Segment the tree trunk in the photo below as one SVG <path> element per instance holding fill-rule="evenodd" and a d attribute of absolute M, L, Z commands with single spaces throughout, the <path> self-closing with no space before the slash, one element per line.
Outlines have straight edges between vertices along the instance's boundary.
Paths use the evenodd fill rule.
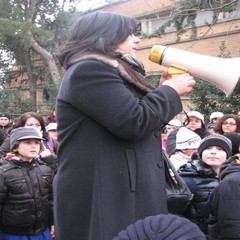
<path fill-rule="evenodd" d="M 52 78 L 52 80 L 57 90 L 59 89 L 60 85 L 60 76 L 59 71 L 57 67 L 56 63 L 51 53 L 50 53 L 45 49 L 38 44 L 33 35 L 31 29 L 30 29 L 26 32 L 27 38 L 27 40 L 29 44 L 35 52 L 39 54 L 46 62 L 48 66 L 50 74 L 51 74 Z M 40 5 L 41 7 L 42 2 L 38 0 L 32 0 L 28 6 L 25 12 L 25 20 L 31 24 L 34 22 L 36 16 L 37 10 L 38 12 Z"/>
<path fill-rule="evenodd" d="M 60 85 L 60 79 L 61 79 L 58 68 L 57 67 L 56 63 L 52 55 L 38 44 L 32 35 L 33 34 L 29 31 L 28 33 L 29 37 L 29 41 L 30 45 L 33 49 L 35 51 L 40 55 L 42 56 L 42 57 L 46 62 L 48 66 L 50 73 L 52 77 L 53 82 L 57 90 L 59 89 Z"/>
<path fill-rule="evenodd" d="M 27 74 L 29 82 L 30 101 L 31 110 L 30 108 L 29 111 L 37 112 L 37 104 L 36 95 L 37 97 L 36 90 L 36 79 L 33 72 L 32 63 L 30 53 L 30 49 L 26 47 L 24 49 L 24 56 L 27 70 Z"/>

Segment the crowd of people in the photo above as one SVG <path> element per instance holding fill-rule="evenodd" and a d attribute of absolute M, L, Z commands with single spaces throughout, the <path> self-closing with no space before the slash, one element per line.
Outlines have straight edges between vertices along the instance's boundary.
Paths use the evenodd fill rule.
<path fill-rule="evenodd" d="M 10 113 L 3 111 L 0 115 L 0 132 L 3 137 L 0 147 L 0 155 L 1 159 L 0 164 L 0 240 L 12 240 L 39 239 L 48 240 L 53 239 L 55 235 L 53 215 L 53 190 L 52 186 L 54 177 L 57 172 L 58 165 L 57 156 L 57 152 L 59 143 L 57 135 L 57 130 L 56 121 L 50 122 L 38 113 L 34 112 L 25 112 L 16 119 L 13 119 Z"/>
<path fill-rule="evenodd" d="M 236 114 L 225 114 L 221 112 L 213 112 L 207 125 L 205 119 L 208 117 L 196 110 L 190 111 L 181 120 L 176 117 L 182 110 L 181 96 L 191 92 L 196 82 L 188 72 L 173 78 L 163 74 L 158 87 L 154 87 L 146 79 L 143 65 L 136 57 L 137 44 L 141 41 L 136 35 L 137 23 L 134 18 L 114 13 L 97 11 L 80 17 L 71 29 L 67 42 L 60 50 L 57 56 L 65 72 L 52 113 L 46 118 L 35 112 L 26 112 L 13 121 L 10 113 L 6 112 L 0 114 L 0 240 L 7 240 L 138 240 L 151 239 L 155 240 L 226 239 L 240 239 L 240 213 L 237 209 L 240 201 L 240 147 L 240 117 Z M 186 209 L 180 213 L 168 213 L 163 150 L 190 190 L 193 197 Z"/>
<path fill-rule="evenodd" d="M 239 126 L 240 116 L 236 114 L 225 114 L 221 112 L 214 112 L 210 115 L 208 124 L 205 123 L 205 116 L 197 111 L 189 111 L 183 119 L 182 124 L 168 134 L 166 132 L 168 128 L 166 127 L 164 133 L 168 137 L 163 141 L 168 151 L 169 157 L 179 174 L 192 192 L 193 197 L 189 205 L 182 214 L 182 215 L 196 224 L 209 239 L 240 239 L 239 229 L 240 215 L 236 209 L 240 198 L 238 193 L 240 189 L 240 182 L 237 177 L 239 177 L 240 149 L 240 131 Z M 169 123 L 171 125 L 172 119 Z"/>

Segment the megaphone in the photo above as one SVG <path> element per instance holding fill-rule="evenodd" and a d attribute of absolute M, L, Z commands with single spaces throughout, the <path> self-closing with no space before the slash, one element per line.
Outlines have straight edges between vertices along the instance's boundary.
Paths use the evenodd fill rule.
<path fill-rule="evenodd" d="M 199 54 L 170 47 L 163 46 L 159 45 L 152 46 L 149 56 L 149 60 L 156 63 L 166 67 L 171 67 L 176 68 L 178 73 L 189 72 L 193 76 L 199 78 L 215 85 L 219 88 L 229 97 L 233 91 L 236 85 L 240 79 L 240 57 L 236 58 L 221 58 L 208 56 Z"/>

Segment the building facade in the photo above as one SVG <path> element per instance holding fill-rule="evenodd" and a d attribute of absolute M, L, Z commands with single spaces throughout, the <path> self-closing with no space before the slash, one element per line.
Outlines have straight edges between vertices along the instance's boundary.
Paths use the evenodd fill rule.
<path fill-rule="evenodd" d="M 178 38 L 176 31 L 172 26 L 166 28 L 166 33 L 158 37 L 146 38 L 142 38 L 139 47 L 137 54 L 139 59 L 143 62 L 147 75 L 160 75 L 165 68 L 157 64 L 152 62 L 148 59 L 150 51 L 153 45 L 163 45 L 208 56 L 219 57 L 220 53 L 220 48 L 224 42 L 224 44 L 231 57 L 240 57 L 240 49 L 239 45 L 240 35 L 240 14 L 238 7 L 234 12 L 228 13 L 223 13 L 219 14 L 217 22 L 213 25 L 210 24 L 213 16 L 213 11 L 198 11 L 196 19 L 196 33 L 195 38 L 192 37 L 192 28 L 186 28 L 186 31 Z M 119 13 L 134 17 L 139 20 L 142 33 L 146 36 L 151 34 L 164 24 L 169 21 L 174 13 L 172 7 L 176 1 L 170 0 L 123 0 L 106 6 L 101 10 Z M 184 107 L 184 110 L 189 111 L 189 102 L 187 98 L 182 98 Z M 199 67 L 204 69 L 204 62 L 203 65 Z M 218 66 L 212 66 L 216 68 Z"/>

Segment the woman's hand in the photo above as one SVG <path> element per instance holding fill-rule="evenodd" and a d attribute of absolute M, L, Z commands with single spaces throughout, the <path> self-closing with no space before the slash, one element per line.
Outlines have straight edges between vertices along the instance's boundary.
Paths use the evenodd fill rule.
<path fill-rule="evenodd" d="M 41 151 L 40 156 L 41 158 L 45 158 L 50 156 L 52 154 L 51 151 L 44 146 L 44 149 Z"/>
<path fill-rule="evenodd" d="M 54 239 L 55 237 L 55 229 L 53 224 L 50 229 L 50 233 L 52 238 Z"/>
<path fill-rule="evenodd" d="M 167 71 L 163 71 L 163 72 L 159 81 L 159 86 L 162 85 L 163 85 L 163 84 L 166 80 L 170 79 L 170 76 L 169 76 Z"/>
<path fill-rule="evenodd" d="M 164 81 L 163 81 L 162 85 L 166 85 L 171 87 L 175 89 L 181 97 L 182 94 L 183 95 L 187 94 L 187 93 L 191 92 L 196 83 L 196 82 L 192 76 L 190 74 L 186 73 L 173 78 L 167 79 L 163 77 Z"/>

